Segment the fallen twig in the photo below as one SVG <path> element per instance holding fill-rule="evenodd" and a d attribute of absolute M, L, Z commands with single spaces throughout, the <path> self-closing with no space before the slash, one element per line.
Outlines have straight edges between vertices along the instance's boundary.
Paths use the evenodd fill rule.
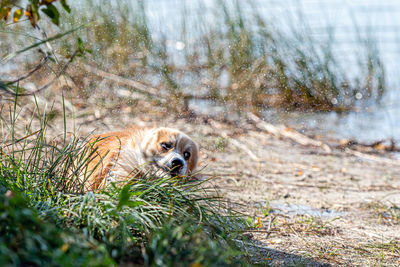
<path fill-rule="evenodd" d="M 81 67 L 82 65 L 83 69 L 90 73 L 94 74 L 113 81 L 119 83 L 124 84 L 135 89 L 137 92 L 150 96 L 159 98 L 161 97 L 165 97 L 160 90 L 157 89 L 136 81 L 122 77 L 115 74 L 104 71 L 92 66 L 82 63 L 81 62 Z"/>
<path fill-rule="evenodd" d="M 24 75 L 14 80 L 9 81 L 5 81 L 5 85 L 7 86 L 12 84 L 17 83 L 29 77 L 34 73 L 40 69 L 40 68 L 44 66 L 44 65 L 48 60 L 49 59 L 49 55 L 45 55 L 44 57 L 38 65 L 30 71 Z"/>
<path fill-rule="evenodd" d="M 252 113 L 247 113 L 247 118 L 254 122 L 257 127 L 267 132 L 279 137 L 281 136 L 292 140 L 299 144 L 306 146 L 311 145 L 311 146 L 320 147 L 327 153 L 331 153 L 332 149 L 326 144 L 320 141 L 314 140 L 294 130 L 289 129 L 283 125 L 276 126 L 261 120 L 259 117 Z"/>
<path fill-rule="evenodd" d="M 220 135 L 227 140 L 234 146 L 242 150 L 248 154 L 250 158 L 258 162 L 261 162 L 260 158 L 244 144 L 235 139 L 231 138 L 226 132 L 221 131 L 221 124 L 213 120 L 210 120 L 209 123 L 213 128 L 215 128 L 219 129 Z"/>
<path fill-rule="evenodd" d="M 88 72 L 106 79 L 108 79 L 118 83 L 123 84 L 132 88 L 137 92 L 154 98 L 160 98 L 165 99 L 171 97 L 171 94 L 166 93 L 161 90 L 140 82 L 125 78 L 115 74 L 104 71 L 92 66 L 82 63 L 81 62 L 82 68 Z M 186 100 L 193 99 L 207 100 L 211 97 L 207 95 L 198 95 L 186 94 L 179 91 L 179 97 Z"/>
<path fill-rule="evenodd" d="M 231 144 L 247 153 L 251 159 L 255 160 L 256 161 L 260 162 L 260 159 L 244 144 L 230 137 L 225 133 L 221 134 L 221 136 L 228 140 Z"/>
<path fill-rule="evenodd" d="M 349 149 L 354 148 L 358 150 L 361 149 L 365 150 L 366 149 L 370 149 L 374 151 L 379 151 L 396 152 L 400 152 L 400 148 L 396 145 L 396 143 L 393 139 L 376 141 L 372 143 L 362 143 L 358 141 L 345 139 L 343 140 L 339 140 L 339 145 L 337 145 L 338 148 L 343 150 L 347 148 Z"/>
<path fill-rule="evenodd" d="M 373 161 L 387 164 L 391 165 L 400 166 L 400 161 L 387 158 L 381 157 L 376 156 L 367 154 L 357 151 L 349 149 L 345 149 L 345 152 L 354 156 L 365 159 Z"/>
<path fill-rule="evenodd" d="M 22 94 L 15 92 L 12 91 L 6 87 L 4 88 L 6 89 L 5 92 L 15 96 L 30 96 L 35 94 L 46 89 L 52 85 L 61 75 L 63 75 L 76 56 L 77 55 L 79 51 L 77 49 L 68 61 L 63 67 L 59 73 L 49 82 L 40 88 L 32 92 L 28 93 L 22 93 Z"/>

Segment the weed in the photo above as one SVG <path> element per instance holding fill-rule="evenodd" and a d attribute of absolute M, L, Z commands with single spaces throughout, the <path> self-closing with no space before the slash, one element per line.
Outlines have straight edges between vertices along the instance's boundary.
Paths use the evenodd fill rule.
<path fill-rule="evenodd" d="M 264 217 L 268 217 L 270 215 L 271 211 L 271 207 L 269 201 L 267 201 L 266 205 L 262 208 L 262 212 L 264 216 Z"/>
<path fill-rule="evenodd" d="M 95 240 L 85 238 L 83 234 L 60 228 L 55 226 L 52 222 L 44 221 L 41 219 L 36 210 L 31 207 L 25 197 L 21 193 L 8 191 L 7 194 L 1 193 L 0 196 L 0 264 L 3 266 L 47 266 L 51 265 L 66 266 L 73 262 L 75 266 L 114 266 L 116 265 L 109 255 L 105 246 L 100 244 Z M 1 187 L 2 192 L 5 189 Z"/>
<path fill-rule="evenodd" d="M 220 151 L 224 151 L 227 145 L 228 141 L 223 137 L 219 137 L 216 141 L 215 145 L 215 149 Z"/>
<path fill-rule="evenodd" d="M 371 242 L 366 245 L 366 247 L 371 248 L 376 248 L 385 251 L 395 254 L 400 254 L 400 242 L 395 240 L 393 240 L 389 242 L 375 243 L 373 243 Z"/>
<path fill-rule="evenodd" d="M 400 222 L 400 207 L 393 203 L 387 204 L 386 204 L 382 202 L 372 202 L 367 204 L 367 208 L 372 209 L 374 212 L 374 216 L 377 216 L 378 222 L 378 223 L 387 224 L 399 224 Z"/>
<path fill-rule="evenodd" d="M 330 235 L 334 235 L 338 232 L 336 228 L 330 226 L 330 223 L 339 218 L 333 218 L 335 219 L 325 221 L 318 217 L 305 215 L 304 216 L 300 216 L 297 218 L 293 229 L 297 232 L 308 234 L 314 234 L 319 236 Z"/>
<path fill-rule="evenodd" d="M 223 245 L 229 250 L 221 250 L 221 243 L 213 240 L 206 231 L 212 231 L 212 229 L 198 225 L 193 225 L 193 223 L 180 220 L 173 220 L 152 233 L 145 250 L 145 256 L 146 264 L 157 266 L 163 265 L 164 266 L 192 266 L 200 265 L 205 266 L 221 266 L 234 265 L 239 266 L 243 264 L 238 259 L 239 254 L 235 251 L 229 248 L 227 244 Z"/>

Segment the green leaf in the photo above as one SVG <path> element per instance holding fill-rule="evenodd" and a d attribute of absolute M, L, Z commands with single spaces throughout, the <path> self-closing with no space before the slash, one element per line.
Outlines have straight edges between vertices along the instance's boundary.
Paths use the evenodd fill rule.
<path fill-rule="evenodd" d="M 145 204 L 145 202 L 141 201 L 128 201 L 127 206 L 131 207 L 135 207 L 140 206 Z"/>
<path fill-rule="evenodd" d="M 87 53 L 91 54 L 94 52 L 90 49 L 85 48 L 84 43 L 80 37 L 78 37 L 77 40 L 78 52 L 80 52 L 76 55 L 79 57 L 84 57 L 86 52 Z"/>
<path fill-rule="evenodd" d="M 79 52 L 83 54 L 85 50 L 84 47 L 82 39 L 79 37 L 77 39 L 78 48 Z"/>
<path fill-rule="evenodd" d="M 43 8 L 42 11 L 43 12 L 49 17 L 51 18 L 52 22 L 58 26 L 59 24 L 59 16 L 60 16 L 59 12 L 55 6 L 51 4 L 49 4 L 45 7 L 47 8 Z"/>
<path fill-rule="evenodd" d="M 65 11 L 66 10 L 69 14 L 71 12 L 71 8 L 69 6 L 66 2 L 66 0 L 61 0 L 60 2 L 61 4 Z"/>
<path fill-rule="evenodd" d="M 132 192 L 131 189 L 130 185 L 125 185 L 120 192 L 119 196 L 119 200 L 117 208 L 117 210 L 121 210 L 121 209 L 123 206 L 134 207 L 140 206 L 145 204 L 145 202 L 139 200 L 135 201 L 132 201 L 130 200 L 131 196 L 137 195 L 143 193 L 141 192 Z"/>
<path fill-rule="evenodd" d="M 122 207 L 127 205 L 129 201 L 129 199 L 131 195 L 130 191 L 130 187 L 129 185 L 125 185 L 122 189 L 119 195 L 119 200 L 118 204 L 117 209 L 121 209 Z"/>

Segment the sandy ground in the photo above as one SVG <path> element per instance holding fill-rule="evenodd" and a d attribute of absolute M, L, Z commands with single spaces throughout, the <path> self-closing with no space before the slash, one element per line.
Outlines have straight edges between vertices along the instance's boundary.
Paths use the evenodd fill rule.
<path fill-rule="evenodd" d="M 395 161 L 381 162 L 353 155 L 336 148 L 329 153 L 317 147 L 304 146 L 290 140 L 272 135 L 245 121 L 224 122 L 203 117 L 183 117 L 179 118 L 169 115 L 166 110 L 156 110 L 144 113 L 133 113 L 131 109 L 116 108 L 111 110 L 81 110 L 75 113 L 75 126 L 81 134 L 97 133 L 120 129 L 129 124 L 166 126 L 178 128 L 189 134 L 200 145 L 201 153 L 200 167 L 204 178 L 213 177 L 212 182 L 235 209 L 241 211 L 254 221 L 255 230 L 243 233 L 250 237 L 250 242 L 242 247 L 253 255 L 253 262 L 270 265 L 314 266 L 368 266 L 373 265 L 396 266 L 400 265 L 400 163 Z M 61 131 L 62 120 L 52 122 L 51 132 Z M 389 154 L 378 157 L 390 157 Z"/>

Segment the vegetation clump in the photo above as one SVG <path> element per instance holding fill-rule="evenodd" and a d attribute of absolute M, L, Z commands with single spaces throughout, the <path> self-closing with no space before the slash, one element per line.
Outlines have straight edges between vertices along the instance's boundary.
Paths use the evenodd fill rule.
<path fill-rule="evenodd" d="M 33 117 L 38 116 L 41 129 L 35 131 L 31 128 L 35 118 L 25 127 L 25 136 L 15 129 L 20 122 L 16 114 L 20 114 L 17 103 L 10 111 L 10 118 L 2 118 L 3 125 L 6 129 L 0 159 L 0 210 L 1 230 L 0 263 L 13 265 L 28 264 L 36 266 L 48 265 L 73 266 L 111 266 L 126 263 L 133 263 L 151 265 L 170 265 L 175 262 L 179 262 L 183 265 L 198 264 L 213 266 L 245 264 L 244 259 L 233 239 L 240 239 L 239 230 L 247 227 L 245 222 L 227 209 L 215 190 L 205 188 L 202 181 L 184 182 L 178 178 L 152 173 L 122 186 L 114 183 L 102 190 L 91 192 L 84 192 L 84 182 L 89 173 L 85 167 L 90 160 L 87 156 L 87 143 L 84 138 L 70 137 L 65 133 L 60 138 L 48 138 L 47 133 L 52 112 L 38 111 Z"/>
<path fill-rule="evenodd" d="M 2 191 L 0 195 L 0 265 L 5 266 L 52 266 L 56 265 L 61 266 L 116 266 L 115 262 L 109 255 L 105 246 L 95 240 L 85 238 L 82 233 L 72 231 L 55 226 L 52 221 L 43 220 L 38 214 L 37 210 L 33 208 L 21 192 L 12 193 L 10 190 L 5 195 Z"/>

